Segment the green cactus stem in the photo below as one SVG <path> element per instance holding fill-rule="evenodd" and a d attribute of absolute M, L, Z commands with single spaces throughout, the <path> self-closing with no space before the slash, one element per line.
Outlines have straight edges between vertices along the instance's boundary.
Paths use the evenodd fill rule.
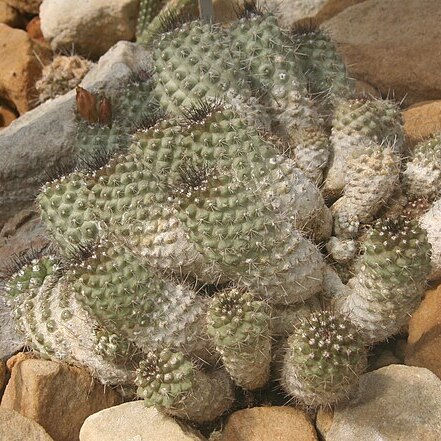
<path fill-rule="evenodd" d="M 310 317 L 303 319 L 294 332 L 288 339 L 283 365 L 281 383 L 286 392 L 303 405 L 314 407 L 327 406 L 347 398 L 358 381 L 359 376 L 364 372 L 367 362 L 367 352 L 362 337 L 358 333 L 356 327 L 347 319 L 326 311 L 313 313 Z"/>
<path fill-rule="evenodd" d="M 214 341 L 217 351 L 221 354 L 224 367 L 238 385 L 246 389 L 253 390 L 264 386 L 269 381 L 269 371 L 271 356 L 270 329 L 269 331 L 270 319 L 267 303 L 255 300 L 251 294 L 237 289 L 233 289 L 218 294 L 213 298 L 209 308 L 207 318 L 209 335 Z"/>
<path fill-rule="evenodd" d="M 138 397 L 143 398 L 147 407 L 154 406 L 169 414 L 201 423 L 211 421 L 222 415 L 232 405 L 234 398 L 234 391 L 232 383 L 225 371 L 220 370 L 209 372 L 204 372 L 199 369 L 180 352 L 174 352 L 164 348 L 160 353 L 148 353 L 140 363 L 135 381 L 138 387 Z"/>
<path fill-rule="evenodd" d="M 426 232 L 419 227 L 416 221 L 410 221 L 404 218 L 378 220 L 363 244 L 364 253 L 358 266 L 358 273 L 347 283 L 351 293 L 336 298 L 334 304 L 335 309 L 348 317 L 358 328 L 367 342 L 371 343 L 381 341 L 399 332 L 408 322 L 412 314 L 420 303 L 425 287 L 425 280 L 431 269 L 430 264 L 430 258 L 431 248 L 428 242 Z"/>

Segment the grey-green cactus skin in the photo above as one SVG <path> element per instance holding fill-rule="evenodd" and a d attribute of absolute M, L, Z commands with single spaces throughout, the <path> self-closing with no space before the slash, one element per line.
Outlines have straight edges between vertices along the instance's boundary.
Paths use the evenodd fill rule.
<path fill-rule="evenodd" d="M 265 386 L 269 379 L 271 355 L 270 326 L 269 308 L 265 302 L 255 300 L 251 294 L 234 289 L 216 294 L 211 303 L 207 315 L 208 334 L 213 340 L 217 349 L 221 355 L 224 366 L 233 379 L 238 385 L 251 390 Z"/>
<path fill-rule="evenodd" d="M 441 154 L 441 135 L 437 134 L 432 137 L 417 144 L 413 150 L 411 159 L 406 165 L 403 175 L 403 179 L 406 193 L 409 197 L 414 198 L 425 197 L 432 200 L 438 197 L 441 186 L 441 170 L 440 166 Z"/>
<path fill-rule="evenodd" d="M 101 122 L 79 121 L 78 170 L 44 186 L 37 200 L 44 221 L 53 238 L 61 265 L 44 258 L 13 277 L 7 285 L 17 323 L 32 346 L 44 356 L 85 366 L 105 384 L 137 385 L 140 398 L 168 413 L 198 422 L 212 421 L 228 410 L 234 399 L 233 382 L 249 390 L 263 387 L 271 377 L 268 367 L 272 342 L 288 338 L 289 345 L 283 364 L 282 386 L 297 400 L 311 406 L 333 404 L 348 395 L 365 365 L 364 344 L 384 340 L 400 330 L 419 301 L 429 269 L 429 246 L 423 231 L 412 224 L 386 221 L 376 227 L 365 243 L 360 243 L 361 224 L 374 223 L 400 184 L 402 128 L 397 107 L 388 101 L 356 99 L 342 62 L 327 38 L 317 31 L 291 34 L 278 28 L 273 17 L 250 12 L 228 28 L 194 21 L 168 31 L 153 42 L 153 75 L 143 73 L 132 87 L 113 96 L 112 119 L 105 106 Z M 327 263 L 319 244 L 325 242 L 336 263 L 354 270 L 354 276 L 346 285 Z M 404 175 L 406 189 L 411 186 L 411 160 Z M 322 193 L 333 198 L 331 210 L 325 203 Z M 104 152 L 104 161 L 95 161 L 97 152 Z M 360 246 L 365 253 L 355 261 Z M 204 290 L 215 290 L 211 300 Z M 204 368 L 193 360 L 205 360 Z M 215 365 L 221 358 L 225 369 Z M 326 312 L 331 303 L 334 313 Z"/>
<path fill-rule="evenodd" d="M 367 354 L 365 343 L 354 325 L 347 319 L 326 311 L 313 314 L 301 322 L 288 340 L 283 367 L 281 383 L 287 392 L 302 403 L 313 407 L 329 405 L 348 397 L 357 383 L 358 377 L 364 372 L 367 362 Z"/>
<path fill-rule="evenodd" d="M 389 336 L 397 333 L 404 327 L 419 304 L 425 287 L 425 281 L 431 269 L 430 253 L 431 247 L 428 241 L 426 232 L 420 228 L 416 222 L 403 219 L 389 219 L 378 222 L 372 230 L 363 245 L 364 251 L 359 267 L 358 273 L 348 283 L 351 292 L 335 299 L 334 307 L 356 324 L 366 341 L 371 343 L 384 340 Z"/>
<path fill-rule="evenodd" d="M 198 368 L 180 352 L 176 352 L 164 349 L 158 353 L 148 353 L 144 360 L 140 362 L 135 382 L 138 386 L 138 395 L 144 399 L 147 406 L 155 406 L 172 415 L 202 423 L 216 419 L 232 405 L 234 397 L 233 383 L 225 371 L 219 370 L 205 372 Z"/>

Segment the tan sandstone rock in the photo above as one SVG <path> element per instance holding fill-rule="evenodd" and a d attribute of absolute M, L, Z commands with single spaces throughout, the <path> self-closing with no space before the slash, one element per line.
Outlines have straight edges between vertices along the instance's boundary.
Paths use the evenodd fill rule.
<path fill-rule="evenodd" d="M 348 8 L 322 25 L 330 34 L 344 57 L 349 68 L 349 73 L 354 77 L 365 81 L 378 87 L 384 96 L 394 97 L 399 101 L 403 100 L 408 105 L 424 100 L 441 98 L 441 83 L 438 78 L 441 67 L 441 29 L 439 25 L 441 18 L 441 8 L 438 0 L 367 0 L 361 3 Z"/>
<path fill-rule="evenodd" d="M 10 108 L 4 105 L 0 104 L 0 128 L 8 126 L 9 124 L 17 118 L 17 116 L 14 111 L 10 109 Z"/>
<path fill-rule="evenodd" d="M 39 10 L 39 8 L 43 0 L 6 0 L 7 3 L 14 8 L 20 11 L 21 12 L 33 14 L 38 14 Z"/>
<path fill-rule="evenodd" d="M 80 435 L 80 441 L 205 441 L 204 437 L 198 433 L 182 424 L 177 422 L 172 418 L 159 413 L 155 408 L 146 408 L 143 401 L 135 401 L 110 408 L 99 412 L 88 417 L 81 428 Z"/>
<path fill-rule="evenodd" d="M 306 413 L 298 409 L 291 407 L 257 407 L 238 411 L 232 414 L 228 419 L 219 441 L 284 441 L 288 440 L 303 441 L 317 441 L 317 435 L 315 429 Z"/>
<path fill-rule="evenodd" d="M 0 439 L 3 441 L 54 441 L 41 426 L 34 421 L 21 415 L 16 411 L 5 409 L 0 407 Z"/>
<path fill-rule="evenodd" d="M 408 145 L 411 147 L 415 145 L 422 140 L 429 137 L 434 134 L 441 131 L 441 100 L 432 100 L 418 103 L 409 107 L 403 111 L 404 129 Z"/>
<path fill-rule="evenodd" d="M 405 360 L 406 364 L 414 366 L 424 367 L 430 370 L 441 379 L 441 285 L 436 289 L 427 291 L 423 301 L 409 322 L 409 331 L 408 344 L 406 350 Z"/>
<path fill-rule="evenodd" d="M 42 69 L 41 62 L 47 60 L 50 56 L 49 51 L 36 41 L 31 39 L 25 31 L 12 28 L 4 24 L 0 24 L 0 95 L 5 101 L 14 105 L 20 115 L 21 114 L 32 108 L 35 103 L 36 93 L 34 87 L 35 83 L 41 75 Z"/>
<path fill-rule="evenodd" d="M 8 4 L 5 0 L 0 0 L 0 22 L 12 27 L 18 27 L 22 28 L 26 25 L 26 21 L 23 16 L 21 16 L 19 12 Z"/>
<path fill-rule="evenodd" d="M 118 394 L 109 388 L 105 388 L 90 376 L 85 370 L 56 362 L 44 360 L 31 359 L 22 361 L 14 366 L 11 373 L 11 377 L 5 390 L 1 405 L 1 409 L 12 409 L 37 422 L 57 441 L 78 441 L 79 431 L 85 419 L 90 415 L 105 408 L 119 404 L 121 400 Z"/>

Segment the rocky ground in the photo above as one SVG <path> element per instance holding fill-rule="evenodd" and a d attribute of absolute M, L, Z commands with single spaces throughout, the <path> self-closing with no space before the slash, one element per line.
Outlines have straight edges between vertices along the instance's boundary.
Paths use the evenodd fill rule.
<path fill-rule="evenodd" d="M 13 329 L 8 310 L 0 295 L 0 439 L 15 441 L 120 441 L 201 440 L 242 441 L 323 440 L 327 441 L 366 440 L 441 440 L 441 289 L 434 280 L 421 305 L 412 318 L 407 332 L 372 349 L 369 372 L 362 376 L 358 391 L 350 401 L 331 410 L 325 409 L 315 412 L 290 406 L 266 406 L 265 397 L 244 397 L 244 406 L 215 427 L 203 428 L 199 431 L 144 407 L 142 402 L 125 402 L 119 391 L 103 387 L 83 369 L 36 358 L 31 352 L 23 352 L 23 342 Z M 134 45 L 138 0 L 77 0 L 74 8 L 69 0 L 0 0 L 0 271 L 8 266 L 16 255 L 30 248 L 40 253 L 50 243 L 33 205 L 35 194 L 54 165 L 68 163 L 72 148 L 73 124 L 70 116 L 75 100 L 74 87 L 79 83 L 86 88 L 113 88 L 149 59 L 149 52 Z M 360 89 L 373 95 L 392 98 L 401 104 L 408 149 L 412 149 L 417 142 L 441 130 L 441 27 L 441 6 L 437 0 L 267 0 L 261 5 L 274 8 L 284 26 L 290 27 L 314 17 L 334 39 Z M 216 20 L 225 21 L 233 16 L 233 0 L 214 1 Z M 67 70 L 74 73 L 62 81 L 56 75 Z M 50 70 L 52 61 L 62 66 L 61 70 Z M 61 58 L 73 54 L 78 57 L 74 61 Z M 68 89 L 58 87 L 61 82 L 68 84 Z"/>

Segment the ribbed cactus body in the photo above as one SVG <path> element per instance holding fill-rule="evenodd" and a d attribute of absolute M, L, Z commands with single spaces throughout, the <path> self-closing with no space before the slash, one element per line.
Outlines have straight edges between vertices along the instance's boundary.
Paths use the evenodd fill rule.
<path fill-rule="evenodd" d="M 233 389 L 231 381 L 224 371 L 204 372 L 198 369 L 180 352 L 175 352 L 165 349 L 158 353 L 148 353 L 144 360 L 140 362 L 137 372 L 136 383 L 138 387 L 138 394 L 145 402 L 148 407 L 155 406 L 170 414 L 201 423 L 214 420 L 227 410 L 233 402 Z"/>
<path fill-rule="evenodd" d="M 149 268 L 144 265 L 126 249 L 118 245 L 114 246 L 106 243 L 96 248 L 92 256 L 86 259 L 76 268 L 71 271 L 70 279 L 77 299 L 100 324 L 110 332 L 118 333 L 145 351 L 154 350 L 164 345 L 179 347 L 186 344 L 190 346 L 197 337 L 197 330 L 195 324 L 203 312 L 203 302 L 198 301 L 196 294 L 184 286 L 163 280 Z"/>
<path fill-rule="evenodd" d="M 79 172 L 75 172 L 45 185 L 42 190 L 37 199 L 40 208 L 42 220 L 44 221 L 49 231 L 65 255 L 69 255 L 79 247 L 84 246 L 91 242 L 95 242 L 99 236 L 100 232 L 99 221 L 95 216 L 92 208 L 89 203 L 89 193 L 87 176 Z"/>
<path fill-rule="evenodd" d="M 398 155 L 389 147 L 374 146 L 366 149 L 363 154 L 355 154 L 347 160 L 345 181 L 344 194 L 331 208 L 334 218 L 334 232 L 337 237 L 350 238 L 356 233 L 355 225 L 372 221 L 379 210 L 388 200 L 399 185 L 400 164 Z"/>
<path fill-rule="evenodd" d="M 364 251 L 357 274 L 347 283 L 352 292 L 335 300 L 335 308 L 347 316 L 360 330 L 367 342 L 374 342 L 383 340 L 400 331 L 407 323 L 411 315 L 418 305 L 425 288 L 425 280 L 430 271 L 430 245 L 427 240 L 426 233 L 419 227 L 415 221 L 399 220 L 379 220 L 363 245 Z"/>
<path fill-rule="evenodd" d="M 403 142 L 403 134 L 400 113 L 398 107 L 388 100 L 348 100 L 346 101 L 339 101 L 335 109 L 332 124 L 331 142 L 333 154 L 324 187 L 325 191 L 333 195 L 338 195 L 345 187 L 345 179 L 348 159 L 354 155 L 359 155 L 375 145 L 390 146 L 397 152 L 401 150 Z"/>
<path fill-rule="evenodd" d="M 31 346 L 44 357 L 51 359 L 60 360 L 86 367 L 105 384 L 123 384 L 128 383 L 132 380 L 130 372 L 123 368 L 119 368 L 95 352 L 95 330 L 98 326 L 96 320 L 86 312 L 80 303 L 76 300 L 71 286 L 62 275 L 58 268 L 59 262 L 49 258 L 44 258 L 40 261 L 33 261 L 32 268 L 25 268 L 22 273 L 34 275 L 29 279 L 31 289 L 24 290 L 21 273 L 11 279 L 7 289 L 14 297 L 11 301 L 12 310 L 16 320 L 17 328 Z M 42 274 L 47 274 L 43 279 Z"/>
<path fill-rule="evenodd" d="M 257 186 L 247 182 L 243 182 L 225 171 L 222 176 L 202 176 L 202 180 L 193 186 L 183 189 L 179 199 L 179 206 L 178 216 L 188 232 L 190 239 L 205 258 L 208 263 L 213 262 L 223 270 L 227 278 L 240 281 L 253 292 L 274 303 L 293 303 L 306 299 L 320 290 L 322 281 L 323 260 L 317 248 L 278 216 L 260 195 Z"/>
<path fill-rule="evenodd" d="M 311 406 L 329 405 L 348 397 L 366 367 L 367 361 L 367 355 L 363 341 L 356 328 L 349 320 L 329 312 L 322 311 L 302 320 L 288 340 L 283 365 L 281 383 L 286 392 L 302 403 Z"/>
<path fill-rule="evenodd" d="M 270 326 L 269 308 L 265 302 L 255 300 L 251 294 L 234 289 L 229 291 L 221 292 L 214 297 L 210 305 L 207 316 L 208 328 L 208 334 L 214 341 L 217 351 L 221 354 L 224 366 L 235 382 L 241 387 L 252 390 L 263 386 L 268 382 L 271 357 Z"/>
<path fill-rule="evenodd" d="M 406 164 L 406 168 L 403 173 L 403 178 L 406 194 L 412 198 L 425 197 L 432 199 L 439 195 L 441 186 L 441 135 L 438 134 L 430 139 L 421 142 L 413 149 L 411 161 Z"/>
<path fill-rule="evenodd" d="M 308 127 L 318 125 L 320 119 L 307 93 L 307 81 L 301 70 L 295 54 L 296 48 L 288 35 L 277 24 L 276 16 L 266 15 L 250 14 L 250 15 L 234 23 L 230 30 L 231 44 L 233 48 L 235 57 L 239 59 L 242 67 L 249 73 L 254 89 L 259 90 L 262 96 L 261 100 L 272 117 L 272 125 L 274 130 L 288 137 L 296 127 Z"/>
<path fill-rule="evenodd" d="M 320 103 L 322 110 L 326 113 L 330 112 L 339 100 L 345 100 L 353 97 L 354 91 L 354 80 L 349 77 L 347 71 L 346 66 L 342 58 L 337 51 L 335 46 L 323 30 L 305 27 L 305 28 L 300 27 L 293 31 L 291 38 L 296 48 L 296 55 L 303 73 L 308 79 L 308 90 L 316 100 Z"/>
<path fill-rule="evenodd" d="M 326 169 L 330 155 L 330 145 L 329 136 L 322 130 L 314 128 L 308 129 L 299 129 L 291 135 L 293 142 L 292 153 L 296 164 L 310 180 L 318 185 L 322 184 L 324 170 Z"/>
<path fill-rule="evenodd" d="M 221 98 L 226 100 L 240 115 L 253 125 L 270 129 L 270 120 L 263 107 L 253 95 L 250 83 L 246 73 L 242 71 L 240 63 L 233 55 L 230 48 L 230 40 L 227 33 L 217 26 L 198 22 L 191 22 L 174 31 L 164 34 L 160 37 L 153 54 L 155 66 L 155 72 L 154 79 L 156 83 L 154 94 L 161 108 L 167 113 L 179 116 L 185 109 L 198 103 L 202 100 Z"/>

